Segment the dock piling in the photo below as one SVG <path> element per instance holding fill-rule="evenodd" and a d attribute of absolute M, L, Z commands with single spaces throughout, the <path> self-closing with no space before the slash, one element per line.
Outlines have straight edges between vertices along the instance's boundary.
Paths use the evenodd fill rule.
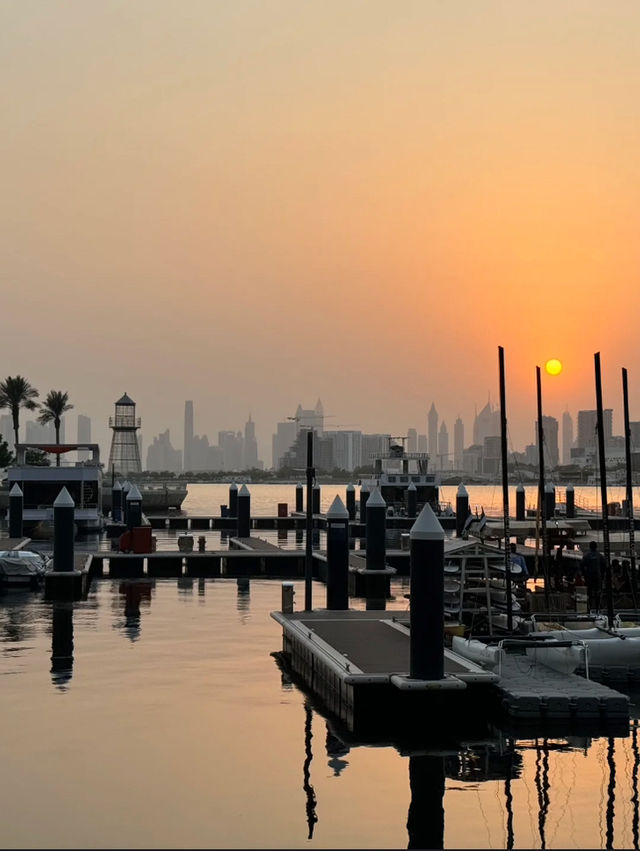
<path fill-rule="evenodd" d="M 122 486 L 119 480 L 116 480 L 112 487 L 112 498 L 111 517 L 115 522 L 119 522 L 122 518 Z"/>
<path fill-rule="evenodd" d="M 346 489 L 346 509 L 348 513 L 349 520 L 354 521 L 356 516 L 355 491 L 355 488 L 353 484 L 349 483 Z"/>
<path fill-rule="evenodd" d="M 334 610 L 345 610 L 349 608 L 348 586 L 349 548 L 349 514 L 340 498 L 337 494 L 327 514 L 327 609 Z"/>
<path fill-rule="evenodd" d="M 127 527 L 130 531 L 134 528 L 142 526 L 142 496 L 136 484 L 133 483 L 127 493 L 126 498 L 126 505 Z"/>
<path fill-rule="evenodd" d="M 407 513 L 409 518 L 415 518 L 417 514 L 417 490 L 414 483 L 412 481 L 407 489 Z"/>
<path fill-rule="evenodd" d="M 465 486 L 461 483 L 458 487 L 456 495 L 456 537 L 461 537 L 468 517 L 470 513 L 469 502 L 469 496 Z"/>
<path fill-rule="evenodd" d="M 22 490 L 17 483 L 12 486 L 9 496 L 9 538 L 19 538 L 23 537 L 23 511 L 24 499 Z"/>
<path fill-rule="evenodd" d="M 295 494 L 295 512 L 302 513 L 304 509 L 303 504 L 304 489 L 302 483 L 298 482 L 296 485 Z"/>
<path fill-rule="evenodd" d="M 250 492 L 244 483 L 237 493 L 237 517 L 238 521 L 237 530 L 238 537 L 242 538 L 246 538 L 250 537 L 251 531 L 250 502 Z"/>
<path fill-rule="evenodd" d="M 53 504 L 54 514 L 53 568 L 55 572 L 70 572 L 74 570 L 74 547 L 75 529 L 74 512 L 75 504 L 66 487 L 63 487 Z"/>
<path fill-rule="evenodd" d="M 525 490 L 523 485 L 519 484 L 516 489 L 516 520 L 521 521 L 525 521 Z"/>
<path fill-rule="evenodd" d="M 429 504 L 425 504 L 410 533 L 410 677 L 427 680 L 439 680 L 444 678 L 444 531 Z"/>
<path fill-rule="evenodd" d="M 236 483 L 233 481 L 229 488 L 229 504 L 228 502 L 229 509 L 228 509 L 230 517 L 238 517 L 238 488 Z"/>

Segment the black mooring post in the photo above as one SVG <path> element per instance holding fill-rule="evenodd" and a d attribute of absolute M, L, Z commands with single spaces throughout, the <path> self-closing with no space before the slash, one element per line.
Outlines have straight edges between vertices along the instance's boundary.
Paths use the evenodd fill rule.
<path fill-rule="evenodd" d="M 111 493 L 112 498 L 111 513 L 112 518 L 115 522 L 119 522 L 122 518 L 122 486 L 119 479 L 112 484 Z"/>
<path fill-rule="evenodd" d="M 327 609 L 334 610 L 345 610 L 349 608 L 348 587 L 349 539 L 349 516 L 348 512 L 339 496 L 336 496 L 327 514 Z"/>
<path fill-rule="evenodd" d="M 356 514 L 355 486 L 351 483 L 347 485 L 346 492 L 346 507 L 349 517 L 351 521 L 355 520 Z"/>
<path fill-rule="evenodd" d="M 318 516 L 321 512 L 320 510 L 321 504 L 321 490 L 320 485 L 316 483 L 313 488 L 313 514 Z"/>
<path fill-rule="evenodd" d="M 565 494 L 566 506 L 566 516 L 569 520 L 575 517 L 575 491 L 573 485 L 567 485 Z"/>
<path fill-rule="evenodd" d="M 229 516 L 234 518 L 238 518 L 238 486 L 234 481 L 229 488 Z"/>
<path fill-rule="evenodd" d="M 295 493 L 295 510 L 300 513 L 303 512 L 303 508 L 304 490 L 302 483 L 298 482 L 296 486 Z"/>
<path fill-rule="evenodd" d="M 455 511 L 456 519 L 456 537 L 461 537 L 470 512 L 469 505 L 469 495 L 464 485 L 460 484 L 458 487 L 456 497 L 456 507 Z"/>
<path fill-rule="evenodd" d="M 142 497 L 137 485 L 133 482 L 127 493 L 126 498 L 127 510 L 126 508 L 127 527 L 130 531 L 134 528 L 142 526 Z"/>
<path fill-rule="evenodd" d="M 384 570 L 386 566 L 386 503 L 377 487 L 368 498 L 366 514 L 366 570 Z"/>
<path fill-rule="evenodd" d="M 366 504 L 368 500 L 370 494 L 369 489 L 366 485 L 362 485 L 360 491 L 360 498 L 359 519 L 361 524 L 366 524 Z"/>
<path fill-rule="evenodd" d="M 525 489 L 523 485 L 519 484 L 516 489 L 516 520 L 521 521 L 525 521 Z"/>
<path fill-rule="evenodd" d="M 312 605 L 313 550 L 313 542 L 312 538 L 313 526 L 313 488 L 315 472 L 313 465 L 313 431 L 310 429 L 307 434 L 306 500 L 306 525 L 305 548 L 305 611 L 312 611 Z"/>
<path fill-rule="evenodd" d="M 23 493 L 19 486 L 16 482 L 12 488 L 9 495 L 9 537 L 15 539 L 23 537 L 23 506 L 24 502 Z"/>
<path fill-rule="evenodd" d="M 244 483 L 237 494 L 237 531 L 238 537 L 243 538 L 250 537 L 251 522 L 250 513 L 250 492 Z"/>
<path fill-rule="evenodd" d="M 55 572 L 70 572 L 74 570 L 74 549 L 75 527 L 74 512 L 75 504 L 67 489 L 63 487 L 53 504 L 54 514 L 53 568 Z"/>
<path fill-rule="evenodd" d="M 417 514 L 417 490 L 415 485 L 412 481 L 407 489 L 407 514 L 409 518 L 415 518 Z"/>
<path fill-rule="evenodd" d="M 413 525 L 410 534 L 410 678 L 439 680 L 444 678 L 444 532 L 430 505 L 426 504 Z"/>

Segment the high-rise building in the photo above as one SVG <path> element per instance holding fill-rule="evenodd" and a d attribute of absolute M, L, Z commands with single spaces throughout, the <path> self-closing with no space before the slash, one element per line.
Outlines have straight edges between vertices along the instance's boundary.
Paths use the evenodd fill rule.
<path fill-rule="evenodd" d="M 483 409 L 475 415 L 473 430 L 473 444 L 483 446 L 486 437 L 500 436 L 500 411 L 494 408 L 489 400 Z"/>
<path fill-rule="evenodd" d="M 115 403 L 115 416 L 109 419 L 109 426 L 113 431 L 108 467 L 110 473 L 125 477 L 131 473 L 140 473 L 142 468 L 140 458 L 139 444 L 136 433 L 141 424 L 140 418 L 136 418 L 135 403 L 126 393 Z"/>
<path fill-rule="evenodd" d="M 571 463 L 571 449 L 573 445 L 573 420 L 569 412 L 565 411 L 562 416 L 562 461 L 563 465 L 567 465 Z"/>
<path fill-rule="evenodd" d="M 576 447 L 584 450 L 588 453 L 597 450 L 597 410 L 582 410 L 578 412 Z M 612 409 L 603 409 L 604 440 L 606 444 L 612 436 L 612 425 L 613 413 Z"/>
<path fill-rule="evenodd" d="M 15 438 L 13 428 L 12 418 L 10 414 L 0 415 L 0 436 L 8 445 L 13 452 L 13 445 L 14 447 Z"/>
<path fill-rule="evenodd" d="M 407 432 L 407 451 L 414 453 L 418 451 L 418 435 L 416 429 L 410 428 Z"/>
<path fill-rule="evenodd" d="M 77 419 L 77 443 L 82 444 L 91 443 L 91 419 L 87 416 L 82 414 L 78 414 Z M 81 450 L 77 452 L 78 461 L 85 461 L 91 459 L 92 455 L 92 452 L 88 450 Z"/>
<path fill-rule="evenodd" d="M 428 453 L 428 445 L 427 438 L 426 434 L 418 434 L 418 452 L 424 454 Z"/>
<path fill-rule="evenodd" d="M 357 467 L 360 467 L 362 462 L 362 435 L 361 431 L 339 431 L 341 430 L 331 431 L 325 431 L 325 437 L 331 437 L 333 441 L 334 463 L 334 467 L 351 472 Z"/>
<path fill-rule="evenodd" d="M 189 400 L 185 401 L 184 420 L 183 461 L 183 470 L 188 471 L 195 469 L 193 465 L 192 451 L 194 435 L 194 416 L 193 401 Z"/>
<path fill-rule="evenodd" d="M 168 428 L 166 431 L 153 438 L 152 444 L 148 446 L 146 468 L 148 471 L 177 473 L 182 470 L 182 452 L 173 448 L 170 439 L 170 432 Z"/>
<path fill-rule="evenodd" d="M 559 458 L 558 435 L 558 420 L 553 417 L 543 415 L 542 419 L 543 439 L 544 453 L 543 457 L 545 464 L 548 468 L 554 468 L 558 466 Z M 535 425 L 535 443 L 539 453 L 538 432 L 538 423 L 536 420 Z"/>
<path fill-rule="evenodd" d="M 441 470 L 446 470 L 450 468 L 449 457 L 449 442 L 448 431 L 446 427 L 446 423 L 443 420 L 439 428 L 438 439 L 438 468 Z"/>
<path fill-rule="evenodd" d="M 26 444 L 37 443 L 44 444 L 55 443 L 55 429 L 53 423 L 42 424 L 37 421 L 27 421 L 25 425 Z"/>
<path fill-rule="evenodd" d="M 249 418 L 245 424 L 244 433 L 244 450 L 243 469 L 250 469 L 258 468 L 259 464 L 257 442 L 255 434 L 255 424 L 250 413 Z"/>
<path fill-rule="evenodd" d="M 459 415 L 454 424 L 454 468 L 459 471 L 463 469 L 464 436 L 464 425 L 462 420 Z"/>
<path fill-rule="evenodd" d="M 244 441 L 242 433 L 229 430 L 218 431 L 218 446 L 222 453 L 223 470 L 231 472 L 243 470 Z"/>
<path fill-rule="evenodd" d="M 302 429 L 306 430 L 313 429 L 321 436 L 324 430 L 324 411 L 322 403 L 319 398 L 314 408 L 310 409 L 303 409 L 301 404 L 298 405 L 294 419 L 296 428 L 296 435 Z"/>
<path fill-rule="evenodd" d="M 435 463 L 438 449 L 437 445 L 438 433 L 438 414 L 433 401 L 431 407 L 428 413 L 428 426 L 427 430 L 428 436 L 428 453 L 434 461 L 434 467 L 438 465 Z"/>
<path fill-rule="evenodd" d="M 630 421 L 629 424 L 631 452 L 640 452 L 640 421 Z"/>
<path fill-rule="evenodd" d="M 362 434 L 361 441 L 361 466 L 373 466 L 375 459 L 381 455 L 389 451 L 390 439 L 390 434 L 377 434 Z"/>
<path fill-rule="evenodd" d="M 313 436 L 313 456 L 315 469 L 320 472 L 330 472 L 334 467 L 334 453 L 333 438 L 326 435 L 320 435 L 315 429 L 311 429 Z M 302 470 L 306 467 L 307 449 L 307 434 L 310 429 L 300 429 L 293 444 L 285 454 L 281 466 Z"/>
<path fill-rule="evenodd" d="M 501 469 L 501 437 L 498 435 L 491 435 L 484 438 L 482 457 L 482 470 L 485 475 L 493 476 L 497 476 Z"/>
<path fill-rule="evenodd" d="M 279 470 L 283 465 L 283 460 L 286 453 L 292 446 L 296 439 L 297 429 L 297 422 L 291 421 L 287 421 L 277 423 L 277 431 L 272 437 L 272 466 L 274 470 Z"/>

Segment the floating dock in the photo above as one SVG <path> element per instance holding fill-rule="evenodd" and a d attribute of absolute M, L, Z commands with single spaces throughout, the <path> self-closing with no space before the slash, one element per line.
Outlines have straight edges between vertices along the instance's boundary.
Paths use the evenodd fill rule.
<path fill-rule="evenodd" d="M 597 733 L 611 724 L 619 728 L 628 725 L 630 710 L 629 696 L 575 674 L 561 674 L 528 657 L 504 656 L 500 672 L 487 670 L 444 647 L 445 677 L 440 681 L 410 680 L 409 675 L 410 631 L 406 617 L 390 611 L 317 611 L 291 613 L 273 612 L 272 616 L 283 628 L 283 653 L 291 670 L 350 731 L 369 735 L 390 719 L 401 719 L 401 723 L 420 725 L 426 717 L 446 727 L 465 723 L 469 710 L 492 721 L 505 717 L 514 722 L 537 723 L 560 722 Z"/>

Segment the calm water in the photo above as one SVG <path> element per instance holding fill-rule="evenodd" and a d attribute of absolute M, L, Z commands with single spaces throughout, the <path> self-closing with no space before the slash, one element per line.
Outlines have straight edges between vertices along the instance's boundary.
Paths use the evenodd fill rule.
<path fill-rule="evenodd" d="M 635 719 L 629 736 L 613 738 L 514 739 L 490 729 L 480 742 L 458 742 L 435 750 L 419 741 L 402 753 L 390 744 L 366 745 L 352 741 L 321 714 L 279 668 L 272 654 L 281 648 L 281 630 L 268 614 L 280 606 L 280 583 L 252 579 L 248 595 L 232 580 L 159 580 L 129 584 L 107 579 L 94 583 L 88 599 L 71 605 L 46 603 L 39 593 L 0 596 L 0 664 L 3 722 L 0 733 L 3 762 L 0 786 L 5 815 L 0 832 L 3 848 L 396 848 L 432 845 L 453 848 L 638 848 L 638 780 L 640 757 Z M 191 513 L 217 513 L 226 485 L 191 486 L 184 507 Z M 251 487 L 254 513 L 271 514 L 275 503 L 294 500 L 294 488 L 286 485 L 286 497 L 274 485 Z M 406 581 L 394 584 L 392 608 L 406 609 Z M 314 583 L 314 606 L 325 605 L 325 587 Z M 333 498 L 345 486 L 323 487 L 323 506 Z M 304 583 L 296 581 L 296 609 L 304 599 Z"/>

